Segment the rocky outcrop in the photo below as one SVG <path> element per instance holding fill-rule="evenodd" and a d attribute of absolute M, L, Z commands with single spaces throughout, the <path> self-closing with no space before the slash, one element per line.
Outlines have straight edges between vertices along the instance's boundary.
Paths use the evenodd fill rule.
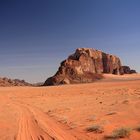
<path fill-rule="evenodd" d="M 4 78 L 0 78 L 0 86 L 5 86 L 3 87 L 8 86 L 32 86 L 32 84 L 30 84 L 24 81 L 25 80 L 13 79 L 13 80 L 5 77 Z"/>
<path fill-rule="evenodd" d="M 103 78 L 102 73 L 120 74 L 121 68 L 122 67 L 120 59 L 116 56 L 104 53 L 104 52 L 93 49 L 87 48 L 78 48 L 75 53 L 71 55 L 65 60 L 62 62 L 57 72 L 54 76 L 49 78 L 45 81 L 44 85 L 57 85 L 64 84 L 79 83 L 92 82 L 98 79 L 99 79 Z"/>
<path fill-rule="evenodd" d="M 130 74 L 136 74 L 138 72 L 135 70 L 131 69 L 130 72 Z"/>
<path fill-rule="evenodd" d="M 130 70 L 132 69 L 128 66 L 122 66 L 121 69 L 121 74 L 129 74 L 138 73 L 134 70 Z"/>

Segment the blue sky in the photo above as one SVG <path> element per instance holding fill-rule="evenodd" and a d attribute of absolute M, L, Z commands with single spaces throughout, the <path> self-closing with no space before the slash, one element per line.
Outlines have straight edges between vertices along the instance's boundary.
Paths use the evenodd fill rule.
<path fill-rule="evenodd" d="M 139 64 L 140 56 L 140 0 L 0 0 L 0 77 L 7 76 L 13 78 L 17 78 L 24 79 L 30 82 L 34 82 L 45 81 L 47 77 L 51 76 L 56 72 L 61 61 L 65 59 L 70 54 L 74 52 L 76 48 L 83 47 L 95 48 L 119 56 L 124 64 L 130 66 L 140 72 L 140 62 Z"/>

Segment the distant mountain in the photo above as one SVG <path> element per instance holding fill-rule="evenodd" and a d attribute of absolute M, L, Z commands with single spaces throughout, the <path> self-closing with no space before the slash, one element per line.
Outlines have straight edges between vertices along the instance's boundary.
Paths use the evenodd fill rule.
<path fill-rule="evenodd" d="M 24 80 L 15 79 L 11 79 L 4 77 L 5 78 L 0 78 L 0 86 L 4 86 L 2 87 L 9 86 L 31 86 L 33 85 L 29 83 L 24 81 Z"/>
<path fill-rule="evenodd" d="M 75 52 L 74 54 L 70 55 L 67 59 L 62 62 L 58 70 L 55 75 L 49 78 L 45 81 L 44 86 L 55 85 L 65 84 L 80 83 L 87 83 L 92 82 L 98 79 L 102 79 L 103 77 L 102 75 L 103 73 L 116 74 L 135 73 L 136 71 L 135 70 L 131 70 L 130 68 L 126 66 L 122 66 L 120 58 L 114 55 L 108 54 L 101 51 L 89 48 L 78 48 Z"/>

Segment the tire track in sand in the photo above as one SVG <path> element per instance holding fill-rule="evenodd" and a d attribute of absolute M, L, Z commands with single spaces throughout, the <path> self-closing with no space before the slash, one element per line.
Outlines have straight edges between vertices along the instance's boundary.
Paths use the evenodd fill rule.
<path fill-rule="evenodd" d="M 26 105 L 17 104 L 20 109 L 21 113 L 20 119 L 19 122 L 19 128 L 18 133 L 16 139 L 17 140 L 77 140 L 77 138 L 76 138 L 69 133 L 64 130 L 50 118 L 44 113 L 41 111 L 35 108 L 24 106 Z"/>
<path fill-rule="evenodd" d="M 21 109 L 22 113 L 19 121 L 19 128 L 16 140 L 52 140 L 54 139 L 50 137 L 38 124 L 32 113 L 27 109 L 22 107 Z"/>

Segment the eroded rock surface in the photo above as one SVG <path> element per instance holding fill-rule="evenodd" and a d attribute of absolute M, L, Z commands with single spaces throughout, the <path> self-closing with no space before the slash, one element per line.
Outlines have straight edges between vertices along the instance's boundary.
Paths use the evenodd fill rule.
<path fill-rule="evenodd" d="M 4 86 L 2 87 L 9 86 L 32 86 L 32 84 L 28 83 L 23 80 L 15 79 L 11 79 L 4 77 L 5 78 L 0 78 L 0 86 Z"/>
<path fill-rule="evenodd" d="M 119 74 L 123 74 L 124 72 L 121 62 L 119 58 L 119 57 L 109 54 L 105 53 L 101 51 L 89 48 L 78 48 L 75 52 L 74 54 L 70 55 L 67 59 L 62 62 L 58 70 L 54 76 L 49 78 L 45 81 L 44 85 L 58 85 L 62 84 L 81 83 L 92 82 L 98 79 L 99 79 L 103 78 L 102 73 Z"/>
<path fill-rule="evenodd" d="M 122 66 L 121 69 L 121 74 L 130 74 L 137 73 L 136 70 L 131 69 L 129 66 Z"/>

